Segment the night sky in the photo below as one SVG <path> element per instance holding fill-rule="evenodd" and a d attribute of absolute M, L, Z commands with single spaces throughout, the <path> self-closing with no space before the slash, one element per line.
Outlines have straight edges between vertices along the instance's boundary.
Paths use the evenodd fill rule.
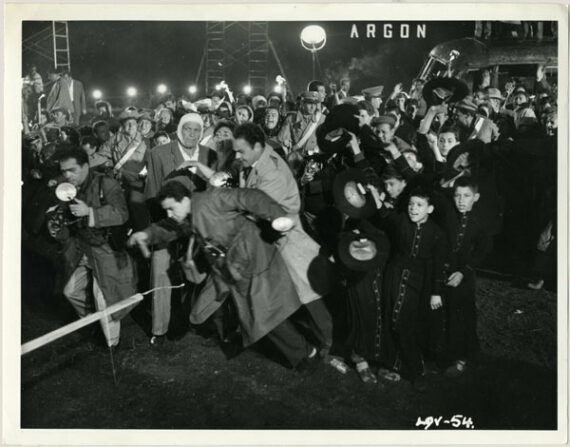
<path fill-rule="evenodd" d="M 89 94 L 95 88 L 101 89 L 107 98 L 123 96 L 127 86 L 134 85 L 141 93 L 153 91 L 160 82 L 167 84 L 176 95 L 185 93 L 189 85 L 194 84 L 205 45 L 205 22 L 166 22 L 77 21 L 69 23 L 71 63 L 74 78 L 82 80 Z M 395 36 L 391 39 L 382 37 L 383 22 L 369 22 L 377 25 L 376 39 L 365 38 L 365 22 L 271 22 L 269 34 L 284 68 L 287 80 L 297 92 L 303 89 L 311 78 L 311 54 L 301 46 L 299 37 L 302 29 L 309 24 L 319 24 L 327 31 L 327 44 L 318 54 L 319 68 L 316 77 L 325 80 L 330 77 L 338 82 L 338 77 L 349 75 L 353 83 L 353 93 L 372 85 L 382 84 L 390 91 L 396 82 L 403 81 L 407 89 L 412 78 L 416 76 L 431 48 L 442 41 L 473 35 L 474 22 L 410 22 L 410 39 L 401 39 L 398 33 L 400 22 L 392 22 Z M 233 90 L 238 92 L 247 81 L 247 69 L 238 64 L 227 68 L 227 80 Z M 23 55 L 23 70 L 31 63 L 37 64 L 40 72 L 44 77 L 51 63 L 33 53 L 25 51 Z M 51 22 L 23 22 L 23 39 L 42 29 Z M 268 68 L 271 83 L 280 72 L 274 58 L 270 53 Z M 415 38 L 416 23 L 426 23 L 426 38 Z M 357 39 L 349 37 L 353 23 L 357 24 L 361 37 Z M 198 84 L 200 94 L 204 94 L 204 75 Z M 239 29 L 235 29 L 232 45 L 238 42 Z"/>

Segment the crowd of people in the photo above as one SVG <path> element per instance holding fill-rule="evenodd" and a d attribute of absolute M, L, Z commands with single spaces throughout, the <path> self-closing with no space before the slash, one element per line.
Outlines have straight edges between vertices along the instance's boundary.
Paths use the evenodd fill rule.
<path fill-rule="evenodd" d="M 497 246 L 527 287 L 540 289 L 556 262 L 557 99 L 540 66 L 532 89 L 512 81 L 502 86 L 485 83 L 472 89 L 454 76 L 415 80 L 412 96 L 398 83 L 389 94 L 380 84 L 352 93 L 349 79 L 340 80 L 340 90 L 314 79 L 296 99 L 274 91 L 266 96 L 233 95 L 226 85 L 200 101 L 165 96 L 154 109 L 131 106 L 117 112 L 107 100 L 95 102 L 96 115 L 88 118 L 82 85 L 65 72 L 51 87 L 47 109 L 25 108 L 22 138 L 22 239 L 24 255 L 40 257 L 54 279 L 52 293 L 63 295 L 81 317 L 149 289 L 156 289 L 150 299 L 150 345 L 159 349 L 173 332 L 179 336 L 192 328 L 211 327 L 221 345 L 238 343 L 244 348 L 266 339 L 295 370 L 313 372 L 324 363 L 344 372 L 353 367 L 365 384 L 406 379 L 420 390 L 427 373 L 440 372 L 451 378 L 463 375 L 477 352 L 476 270 Z M 120 340 L 120 322 L 129 308 L 110 316 L 102 325 L 108 346 L 117 347 Z M 41 79 L 34 69 L 27 82 L 35 102 L 44 91 Z M 76 191 L 67 202 L 55 191 L 64 183 L 72 184 Z"/>

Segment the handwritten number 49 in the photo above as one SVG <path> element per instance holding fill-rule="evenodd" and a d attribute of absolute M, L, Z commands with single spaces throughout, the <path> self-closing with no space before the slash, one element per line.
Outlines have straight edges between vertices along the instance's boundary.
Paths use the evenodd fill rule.
<path fill-rule="evenodd" d="M 424 419 L 418 416 L 415 426 L 418 427 L 423 427 L 424 430 L 427 430 L 431 428 L 437 428 L 446 426 L 450 426 L 456 428 L 473 429 L 474 425 L 471 417 L 467 417 L 462 415 L 454 415 L 449 419 L 445 419 L 441 416 L 439 417 L 435 417 L 429 416 Z"/>

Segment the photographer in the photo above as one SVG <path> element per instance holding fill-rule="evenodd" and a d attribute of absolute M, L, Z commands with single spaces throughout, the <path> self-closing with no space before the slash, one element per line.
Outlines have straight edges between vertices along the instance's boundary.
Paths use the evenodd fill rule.
<path fill-rule="evenodd" d="M 87 153 L 79 148 L 71 148 L 60 153 L 58 157 L 59 166 L 65 180 L 77 188 L 77 198 L 70 204 L 66 225 L 57 227 L 48 222 L 51 234 L 63 240 L 64 294 L 81 318 L 92 312 L 91 293 L 93 297 L 95 309 L 98 311 L 129 297 L 135 293 L 135 278 L 132 262 L 119 240 L 117 229 L 125 224 L 128 219 L 127 206 L 122 189 L 116 180 L 90 170 Z M 120 319 L 126 312 L 122 311 L 109 317 L 108 321 L 102 321 L 102 327 L 109 347 L 118 346 L 120 334 Z"/>

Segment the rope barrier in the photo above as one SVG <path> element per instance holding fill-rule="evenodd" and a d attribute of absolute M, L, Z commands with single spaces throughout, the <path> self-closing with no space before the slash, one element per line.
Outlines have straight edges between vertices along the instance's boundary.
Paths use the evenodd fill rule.
<path fill-rule="evenodd" d="M 106 321 L 109 316 L 119 311 L 137 303 L 143 300 L 144 296 L 160 289 L 174 289 L 183 287 L 184 283 L 177 286 L 159 287 L 149 290 L 143 293 L 138 293 L 107 308 L 89 315 L 26 343 L 21 346 L 21 355 L 26 354 L 58 339 L 92 323 L 98 321 Z"/>

